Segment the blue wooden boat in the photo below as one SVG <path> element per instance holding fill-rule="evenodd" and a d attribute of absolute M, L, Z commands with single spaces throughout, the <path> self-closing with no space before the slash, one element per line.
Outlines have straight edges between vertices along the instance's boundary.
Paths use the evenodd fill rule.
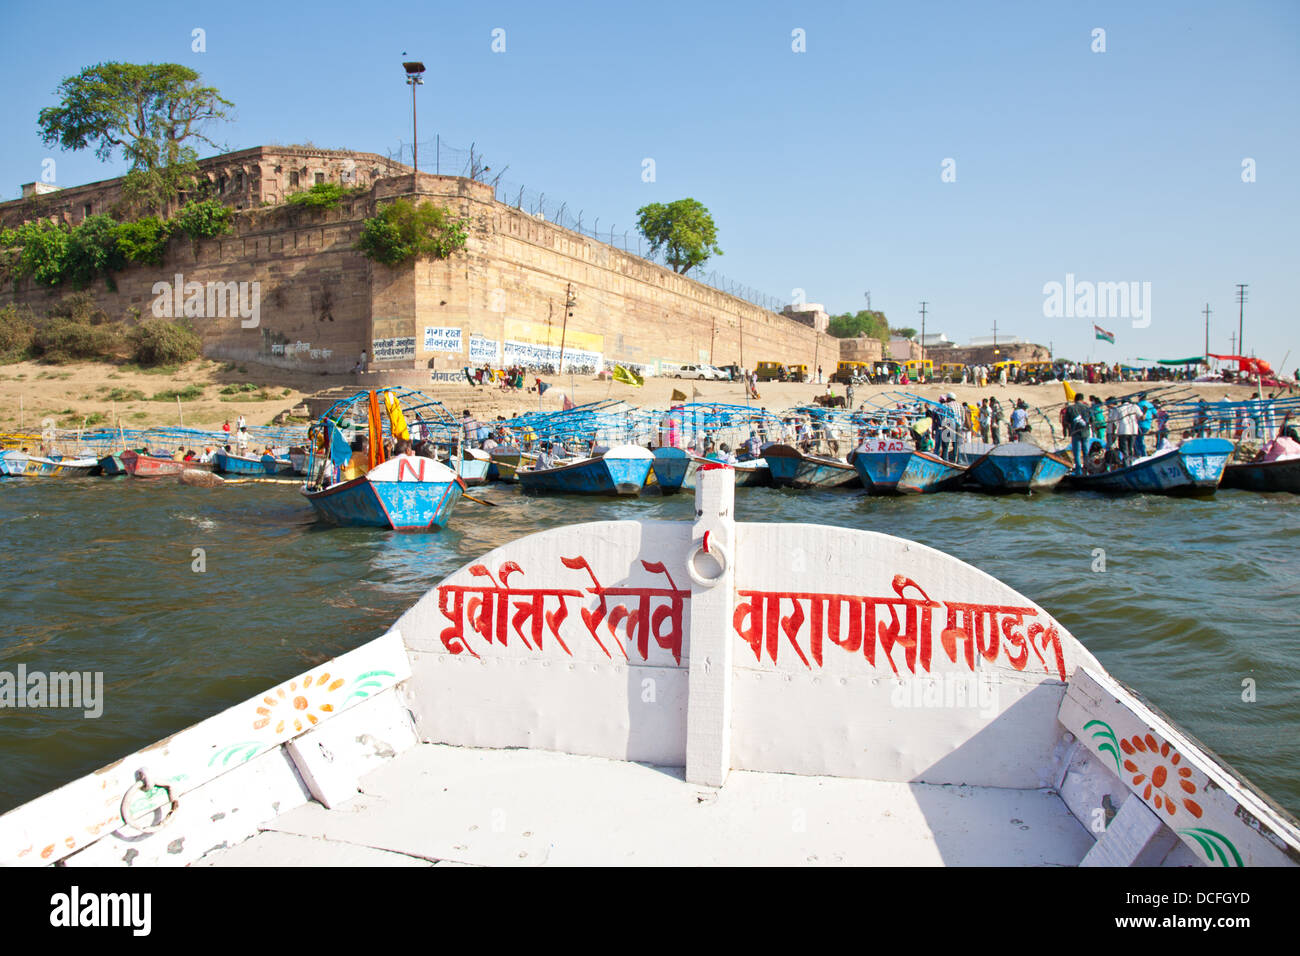
<path fill-rule="evenodd" d="M 1234 449 L 1232 442 L 1217 438 L 1188 439 L 1179 446 L 1136 461 L 1131 465 L 1111 471 L 1088 475 L 1066 475 L 1062 484 L 1075 489 L 1103 491 L 1109 493 L 1141 493 L 1175 495 L 1212 495 L 1222 479 L 1227 463 Z"/>
<path fill-rule="evenodd" d="M 100 475 L 108 477 L 122 475 L 126 475 L 127 471 L 119 453 L 111 453 L 103 456 L 99 459 L 100 471 Z"/>
<path fill-rule="evenodd" d="M 464 490 L 463 484 L 452 469 L 432 459 L 414 455 L 399 455 L 380 464 L 365 475 L 318 490 L 304 486 L 302 492 L 321 519 L 336 525 L 388 528 L 399 531 L 424 531 L 441 529 L 445 525 Z"/>
<path fill-rule="evenodd" d="M 1300 495 L 1300 458 L 1282 458 L 1271 461 L 1229 464 L 1225 468 L 1220 487 L 1266 492 L 1287 492 Z"/>
<path fill-rule="evenodd" d="M 861 479 L 853 465 L 841 460 L 807 454 L 787 444 L 775 444 L 767 447 L 763 450 L 773 485 L 777 487 L 792 487 L 798 489 L 818 488 L 823 489 L 854 487 L 861 487 Z"/>
<path fill-rule="evenodd" d="M 448 459 L 448 464 L 453 467 L 458 467 L 458 472 L 464 484 L 469 485 L 483 484 L 487 481 L 492 460 L 488 453 L 477 449 L 465 449 L 458 461 L 454 456 Z"/>
<path fill-rule="evenodd" d="M 958 463 L 968 465 L 967 482 L 970 487 L 992 492 L 1022 492 L 1054 489 L 1071 468 L 1070 461 L 1031 442 L 1019 441 L 999 444 L 973 442 L 962 446 L 958 453 Z"/>
<path fill-rule="evenodd" d="M 697 473 L 703 465 L 714 463 L 708 459 L 674 447 L 661 447 L 654 450 L 653 470 L 656 482 L 665 494 L 694 489 Z M 769 465 L 765 458 L 738 461 L 733 467 L 735 472 L 735 484 L 739 487 L 752 487 L 767 486 L 773 483 Z"/>
<path fill-rule="evenodd" d="M 288 459 L 279 459 L 266 455 L 258 457 L 236 455 L 221 450 L 214 454 L 214 471 L 221 474 L 251 477 L 261 477 L 289 475 L 294 471 L 293 463 Z"/>
<path fill-rule="evenodd" d="M 91 457 L 67 457 L 55 454 L 48 457 L 27 455 L 23 473 L 25 477 L 46 477 L 65 478 L 90 476 L 99 466 L 98 459 Z"/>
<path fill-rule="evenodd" d="M 912 444 L 898 439 L 870 439 L 854 451 L 850 460 L 870 494 L 907 494 L 930 493 L 955 487 L 965 477 L 967 470 L 964 465 L 947 461 L 930 453 L 916 450 Z"/>
<path fill-rule="evenodd" d="M 22 477 L 25 473 L 29 457 L 28 453 L 18 450 L 7 450 L 0 453 L 0 477 Z"/>
<path fill-rule="evenodd" d="M 550 493 L 590 495 L 637 495 L 645 485 L 655 457 L 648 449 L 632 444 L 611 448 L 596 455 L 544 469 L 517 469 L 516 476 L 525 490 Z"/>

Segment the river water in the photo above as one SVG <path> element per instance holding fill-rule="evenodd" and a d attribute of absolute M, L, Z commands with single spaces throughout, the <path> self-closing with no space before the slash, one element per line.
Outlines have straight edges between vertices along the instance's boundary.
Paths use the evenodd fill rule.
<path fill-rule="evenodd" d="M 474 491 L 500 504 L 493 509 L 462 500 L 443 533 L 416 536 L 323 526 L 292 484 L 230 484 L 217 490 L 125 479 L 44 480 L 0 480 L 0 671 L 103 671 L 105 704 L 99 719 L 85 719 L 79 711 L 0 709 L 0 813 L 247 698 L 318 663 L 376 637 L 437 581 L 470 560 L 519 536 L 561 524 L 623 518 L 692 519 L 693 495 L 662 497 L 652 491 L 637 499 L 535 498 L 503 485 Z M 1300 599 L 1300 512 L 1295 497 L 1222 490 L 1208 501 L 1071 494 L 995 497 L 964 493 L 875 499 L 862 494 L 738 488 L 737 520 L 832 524 L 899 535 L 945 551 L 1004 581 L 1055 615 L 1115 676 L 1138 691 L 1294 815 L 1300 812 L 1300 669 L 1295 665 Z"/>

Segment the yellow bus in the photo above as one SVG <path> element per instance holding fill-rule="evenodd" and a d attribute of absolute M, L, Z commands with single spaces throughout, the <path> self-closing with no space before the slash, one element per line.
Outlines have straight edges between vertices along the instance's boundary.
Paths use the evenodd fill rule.
<path fill-rule="evenodd" d="M 784 364 L 776 362 L 759 362 L 755 370 L 758 381 L 764 382 L 773 380 L 786 381 L 789 377 L 789 371 Z"/>
<path fill-rule="evenodd" d="M 799 382 L 805 382 L 809 381 L 808 370 L 806 365 L 797 365 L 794 364 L 786 366 L 790 381 Z"/>
<path fill-rule="evenodd" d="M 940 369 L 942 379 L 946 382 L 959 382 L 965 366 L 963 363 L 942 363 Z"/>
<path fill-rule="evenodd" d="M 919 360 L 909 360 L 903 363 L 910 379 L 917 379 L 922 377 L 927 381 L 933 379 L 933 361 L 928 359 L 923 361 Z"/>

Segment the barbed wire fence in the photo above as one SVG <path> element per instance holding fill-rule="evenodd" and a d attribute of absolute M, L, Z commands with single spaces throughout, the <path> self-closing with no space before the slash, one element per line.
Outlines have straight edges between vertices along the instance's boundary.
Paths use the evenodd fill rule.
<path fill-rule="evenodd" d="M 509 166 L 498 169 L 488 166 L 484 157 L 472 143 L 469 149 L 451 146 L 439 138 L 418 143 L 421 167 L 425 172 L 469 178 L 492 185 L 496 200 L 547 222 L 575 232 L 670 269 L 663 249 L 653 250 L 631 222 L 622 224 L 610 219 L 607 226 L 601 222 L 605 217 L 594 215 L 584 208 L 504 178 Z M 772 312 L 780 312 L 788 301 L 766 293 L 730 278 L 716 270 L 705 271 L 698 267 L 685 272 L 684 276 Z M 413 157 L 412 143 L 399 143 L 398 147 L 387 154 L 391 161 L 412 165 Z"/>

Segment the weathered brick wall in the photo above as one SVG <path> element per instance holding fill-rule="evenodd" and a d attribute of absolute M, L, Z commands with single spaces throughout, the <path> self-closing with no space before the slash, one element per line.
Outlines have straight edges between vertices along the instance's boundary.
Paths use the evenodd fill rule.
<path fill-rule="evenodd" d="M 935 363 L 936 368 L 942 363 L 957 363 L 969 365 L 992 365 L 999 361 L 1013 360 L 1023 362 L 1049 361 L 1049 351 L 1045 346 L 1023 343 L 1019 344 L 997 346 L 998 354 L 994 355 L 994 345 L 947 348 L 929 347 L 925 355 Z"/>
<path fill-rule="evenodd" d="M 510 362 L 509 342 L 551 346 L 601 355 L 605 361 L 637 364 L 654 373 L 661 363 L 757 364 L 761 360 L 829 366 L 839 359 L 839 342 L 828 335 L 681 276 L 672 271 L 494 201 L 490 187 L 463 179 L 420 174 L 418 191 L 472 221 L 466 252 L 441 262 L 420 262 L 415 269 L 416 356 L 400 365 L 452 370 L 471 363 L 469 337 L 478 335 L 502 361 Z M 460 330 L 461 350 L 425 349 L 425 328 Z M 387 179 L 376 192 L 399 194 L 412 192 L 411 176 Z M 576 303 L 566 326 L 565 305 L 571 284 Z M 385 312 L 376 304 L 376 322 Z"/>
<path fill-rule="evenodd" d="M 247 304 L 252 304 L 253 283 L 257 283 L 259 325 L 246 329 L 240 316 L 192 315 L 209 357 L 238 361 L 256 361 L 297 370 L 348 371 L 370 342 L 370 262 L 351 249 L 370 204 L 362 198 L 333 210 L 315 211 L 282 206 L 237 214 L 232 234 L 194 244 L 183 237 L 173 239 L 161 267 L 135 266 L 115 275 L 116 292 L 99 279 L 86 288 L 96 304 L 112 318 L 150 317 L 159 298 L 154 283 L 174 284 L 178 273 L 184 283 L 249 283 Z M 51 291 L 26 280 L 0 286 L 0 304 L 25 304 L 40 314 L 74 291 L 65 285 Z"/>
<path fill-rule="evenodd" d="M 193 316 L 208 356 L 327 372 L 348 371 L 364 348 L 376 369 L 444 370 L 544 353 L 548 342 L 555 359 L 562 341 L 568 358 L 585 355 L 642 366 L 653 374 L 661 363 L 756 364 L 762 360 L 833 368 L 841 353 L 838 339 L 683 277 L 654 264 L 496 202 L 490 187 L 467 179 L 423 174 L 381 178 L 369 193 L 327 211 L 278 206 L 241 210 L 229 235 L 193 245 L 184 238 L 173 239 L 161 268 L 135 266 L 116 276 L 117 291 L 109 291 L 101 280 L 89 289 L 97 304 L 113 317 L 152 315 L 158 281 L 257 283 L 260 291 L 258 328 L 243 328 L 239 317 Z M 352 250 L 363 221 L 383 199 L 415 194 L 440 203 L 471 222 L 467 248 L 449 259 L 396 268 L 374 265 Z M 42 312 L 71 289 L 45 290 L 28 281 L 0 288 L 0 305 L 16 301 Z M 426 329 L 454 330 L 459 340 L 440 337 L 426 350 Z M 565 303 L 570 284 L 577 303 L 565 326 Z M 491 345 L 487 351 L 471 355 L 471 336 Z"/>

